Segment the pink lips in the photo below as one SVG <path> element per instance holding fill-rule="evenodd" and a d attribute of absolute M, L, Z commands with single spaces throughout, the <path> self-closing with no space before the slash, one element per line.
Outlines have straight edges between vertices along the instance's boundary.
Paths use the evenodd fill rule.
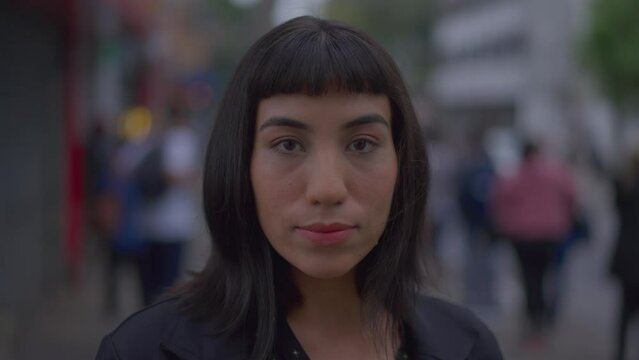
<path fill-rule="evenodd" d="M 341 243 L 345 241 L 351 233 L 355 230 L 355 226 L 338 223 L 324 224 L 317 223 L 299 227 L 296 229 L 301 235 L 317 245 L 333 245 Z"/>

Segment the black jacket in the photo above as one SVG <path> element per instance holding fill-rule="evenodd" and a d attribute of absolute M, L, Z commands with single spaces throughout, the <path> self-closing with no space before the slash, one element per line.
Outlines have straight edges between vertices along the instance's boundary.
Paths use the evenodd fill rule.
<path fill-rule="evenodd" d="M 636 185 L 630 187 L 623 185 L 620 180 L 615 183 L 615 189 L 616 193 L 615 202 L 619 218 L 619 230 L 616 244 L 612 253 L 612 259 L 611 268 L 612 274 L 620 280 L 624 286 L 639 286 L 639 221 L 637 221 L 639 212 L 639 174 Z"/>
<path fill-rule="evenodd" d="M 113 332 L 103 339 L 96 360 L 130 360 L 134 359 L 155 360 L 232 360 L 247 359 L 246 346 L 239 342 L 220 336 L 215 336 L 210 333 L 211 325 L 204 322 L 196 322 L 175 311 L 175 300 L 167 300 L 137 312 L 127 319 Z M 502 356 L 496 340 L 491 331 L 469 311 L 460 307 L 432 297 L 424 297 L 419 300 L 416 317 L 411 325 L 411 331 L 414 342 L 414 353 L 417 360 L 501 360 Z"/>

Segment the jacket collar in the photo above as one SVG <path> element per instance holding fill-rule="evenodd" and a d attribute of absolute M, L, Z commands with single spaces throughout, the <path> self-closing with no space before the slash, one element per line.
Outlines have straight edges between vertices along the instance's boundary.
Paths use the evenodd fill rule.
<path fill-rule="evenodd" d="M 163 350 L 172 353 L 182 360 L 222 359 L 229 360 L 240 360 L 247 359 L 246 346 L 241 341 L 235 340 L 226 336 L 217 335 L 212 332 L 214 324 L 210 321 L 195 321 L 181 316 L 164 334 L 161 343 Z"/>
<path fill-rule="evenodd" d="M 460 360 L 467 359 L 472 350 L 478 336 L 477 330 L 465 324 L 455 312 L 461 311 L 445 303 L 444 301 L 429 297 L 422 297 L 418 301 L 415 319 L 408 324 L 409 338 L 416 360 Z M 180 315 L 163 334 L 161 345 L 164 351 L 168 351 L 182 360 L 196 360 L 221 358 L 227 360 L 240 360 L 247 359 L 246 344 L 239 339 L 234 339 L 224 336 L 213 334 L 214 324 L 209 321 L 197 322 Z"/>
<path fill-rule="evenodd" d="M 479 335 L 477 330 L 469 326 L 455 312 L 462 311 L 443 301 L 430 297 L 423 297 L 419 299 L 415 319 L 409 325 L 412 343 L 416 358 L 422 360 L 462 360 L 468 358 Z"/>

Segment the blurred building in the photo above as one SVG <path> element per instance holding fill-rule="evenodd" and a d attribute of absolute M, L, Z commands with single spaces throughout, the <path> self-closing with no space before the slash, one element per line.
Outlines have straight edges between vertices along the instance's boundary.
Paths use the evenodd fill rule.
<path fill-rule="evenodd" d="M 83 112 L 82 103 L 85 81 L 82 53 L 86 44 L 80 35 L 85 22 L 79 15 L 82 8 L 79 2 L 71 0 L 41 1 L 23 1 L 14 0 L 0 3 L 0 133 L 2 176 L 0 181 L 1 217 L 0 228 L 4 237 L 0 243 L 0 358 L 7 358 L 7 347 L 32 314 L 31 307 L 52 294 L 68 271 L 73 272 L 80 249 L 81 193 L 78 174 L 82 171 L 79 118 Z M 67 261 L 70 267 L 62 266 Z"/>
<path fill-rule="evenodd" d="M 580 69 L 577 55 L 579 38 L 587 19 L 589 0 L 439 0 L 439 16 L 434 31 L 434 41 L 437 54 L 437 63 L 428 86 L 443 117 L 456 123 L 479 122 L 510 129 L 520 136 L 529 136 L 542 140 L 551 152 L 561 156 L 569 154 L 576 149 L 594 151 L 603 157 L 610 156 L 612 144 L 612 113 L 609 107 L 596 92 Z"/>
<path fill-rule="evenodd" d="M 143 8 L 130 1 L 74 0 L 11 0 L 0 4 L 0 112 L 0 139 L 3 176 L 0 185 L 2 219 L 0 226 L 4 239 L 0 243 L 0 358 L 13 358 L 15 348 L 20 346 L 21 333 L 34 321 L 35 309 L 67 286 L 81 284 L 87 233 L 85 205 L 85 177 L 84 156 L 88 131 L 95 122 L 104 120 L 113 121 L 125 106 L 149 102 L 152 85 L 152 68 L 143 51 L 135 50 L 143 47 L 146 15 Z M 104 40 L 110 28 L 119 29 L 117 42 Z M 116 19 L 119 27 L 109 26 L 109 19 Z M 106 60 L 118 58 L 118 65 Z M 124 48 L 131 51 L 117 51 Z"/>
<path fill-rule="evenodd" d="M 87 224 L 87 171 L 85 161 L 88 136 L 98 123 L 113 137 L 119 137 L 122 120 L 133 109 L 140 109 L 149 114 L 153 125 L 162 124 L 168 98 L 177 92 L 184 92 L 185 101 L 204 128 L 210 126 L 215 95 L 222 90 L 221 63 L 235 64 L 237 60 L 224 45 L 250 41 L 270 25 L 270 16 L 273 0 L 251 1 L 240 7 L 225 1 L 121 0 L 10 0 L 0 2 L 0 155 L 3 175 L 0 181 L 0 230 L 4 237 L 0 244 L 0 359 L 13 359 L 24 335 L 36 321 L 37 309 L 61 292 L 82 287 L 86 270 L 91 266 L 91 230 Z"/>

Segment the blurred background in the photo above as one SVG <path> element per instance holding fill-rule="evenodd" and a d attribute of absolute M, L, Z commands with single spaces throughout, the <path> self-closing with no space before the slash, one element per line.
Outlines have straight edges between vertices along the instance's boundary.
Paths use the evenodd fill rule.
<path fill-rule="evenodd" d="M 630 0 L 262 0 L 5 0 L 0 5 L 0 156 L 2 160 L 0 242 L 0 359 L 93 359 L 101 338 L 129 314 L 151 301 L 160 270 L 148 272 L 151 263 L 170 269 L 163 281 L 172 281 L 202 267 L 210 251 L 198 199 L 203 151 L 218 102 L 235 65 L 250 44 L 271 27 L 293 17 L 306 14 L 346 21 L 371 34 L 389 50 L 402 69 L 429 144 L 433 182 L 429 207 L 433 250 L 437 263 L 437 293 L 471 307 L 495 331 L 507 359 L 616 359 L 620 335 L 626 338 L 627 358 L 639 358 L 639 334 L 638 301 L 639 275 L 639 159 L 639 1 Z M 561 239 L 555 235 L 551 255 L 528 262 L 513 237 L 509 208 L 499 202 L 516 185 L 544 194 L 543 184 L 523 185 L 515 181 L 527 165 L 520 148 L 531 141 L 562 180 L 569 210 L 557 216 L 566 218 Z M 159 214 L 145 204 L 154 194 L 140 194 L 140 167 L 153 168 L 152 153 L 160 146 L 172 164 L 161 172 L 171 181 L 157 189 L 168 199 Z M 523 281 L 536 273 L 544 279 L 545 308 L 541 321 L 531 314 L 531 281 Z M 185 228 L 167 240 L 156 235 L 163 216 L 183 219 L 170 228 Z M 552 199 L 518 214 L 524 218 L 555 212 Z M 145 245 L 148 238 L 160 244 L 152 257 Z"/>

